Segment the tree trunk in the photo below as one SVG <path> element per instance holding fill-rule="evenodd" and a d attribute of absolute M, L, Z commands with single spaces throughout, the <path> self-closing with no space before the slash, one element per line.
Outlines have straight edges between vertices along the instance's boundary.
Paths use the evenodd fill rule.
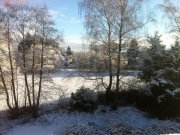
<path fill-rule="evenodd" d="M 9 18 L 8 20 L 8 28 L 7 33 L 8 47 L 8 54 L 10 62 L 10 66 L 11 78 L 12 89 L 14 102 L 15 104 L 15 111 L 18 111 L 19 107 L 18 106 L 18 102 L 16 96 L 15 81 L 14 77 L 14 73 L 13 69 L 14 71 L 12 57 L 11 53 L 10 40 L 10 33 L 9 22 Z"/>
<path fill-rule="evenodd" d="M 120 77 L 119 79 L 120 73 L 120 69 L 121 61 L 121 57 L 122 43 L 122 27 L 123 29 L 122 24 L 122 19 L 121 21 L 119 33 L 119 38 L 118 51 L 117 65 L 116 81 L 116 91 L 119 91 Z"/>
<path fill-rule="evenodd" d="M 107 89 L 107 93 L 109 93 L 111 91 L 112 87 L 112 76 L 113 78 L 112 73 L 112 58 L 111 45 L 111 24 L 109 21 L 108 26 L 108 30 L 109 28 L 108 35 L 108 48 L 109 62 L 109 84 Z"/>
<path fill-rule="evenodd" d="M 24 71 L 25 86 L 25 90 L 27 90 L 27 94 L 29 103 L 29 106 L 32 107 L 31 98 L 31 96 L 29 86 L 27 76 L 27 72 L 26 74 L 27 71 Z M 26 70 L 26 53 L 27 49 L 26 51 L 24 42 L 25 38 L 24 39 L 25 36 L 24 31 L 24 27 L 23 25 L 23 30 L 22 34 L 23 38 L 23 43 L 22 41 L 23 45 L 22 43 L 23 48 L 23 52 L 22 50 L 23 56 L 23 64 L 24 70 Z"/>
<path fill-rule="evenodd" d="M 0 67 L 1 78 L 5 92 L 6 96 L 6 100 L 8 108 L 11 110 L 13 110 L 13 109 L 10 104 L 9 94 L 8 91 L 5 81 L 2 69 L 1 64 Z"/>
<path fill-rule="evenodd" d="M 44 36 L 45 38 L 44 29 L 44 23 L 43 25 L 43 34 L 41 46 L 41 65 L 40 74 L 39 87 L 38 95 L 37 100 L 36 109 L 40 108 L 39 107 L 40 98 L 42 90 L 42 78 L 43 72 L 44 58 Z"/>

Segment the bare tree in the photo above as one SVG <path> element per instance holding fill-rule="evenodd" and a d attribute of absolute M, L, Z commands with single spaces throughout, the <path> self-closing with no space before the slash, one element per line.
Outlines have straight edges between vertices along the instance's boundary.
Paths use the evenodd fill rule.
<path fill-rule="evenodd" d="M 109 85 L 108 89 L 110 89 L 112 84 L 112 60 L 115 60 L 117 64 L 116 65 L 116 91 L 119 91 L 120 79 L 120 72 L 122 69 L 122 51 L 126 44 L 130 43 L 129 42 L 137 32 L 139 29 L 152 20 L 151 18 L 143 19 L 142 18 L 142 13 L 140 13 L 144 3 L 144 0 L 132 0 L 134 1 L 126 0 L 114 0 L 110 1 L 106 0 L 83 0 L 80 4 L 80 12 L 84 12 L 85 20 L 85 26 L 87 30 L 87 34 L 90 35 L 90 40 L 94 39 L 93 40 L 92 44 L 96 44 L 104 46 L 108 45 L 107 46 L 107 52 L 104 48 L 100 50 L 107 55 L 109 59 L 108 64 L 109 62 Z"/>
<path fill-rule="evenodd" d="M 180 7 L 178 7 L 178 5 L 173 4 L 173 2 L 169 0 L 164 0 L 164 2 L 158 6 L 164 11 L 164 12 L 169 21 L 169 26 L 171 27 L 171 31 L 173 32 L 177 32 L 180 33 Z"/>
<path fill-rule="evenodd" d="M 114 14 L 116 15 L 116 19 L 112 23 L 116 32 L 118 44 L 117 49 L 117 57 L 116 62 L 117 60 L 116 78 L 116 91 L 119 91 L 120 79 L 120 72 L 122 67 L 121 63 L 122 59 L 122 51 L 123 49 L 128 43 L 133 37 L 134 39 L 135 34 L 137 34 L 137 31 L 149 22 L 153 20 L 150 18 L 148 18 L 145 20 L 140 12 L 142 8 L 145 1 L 143 0 L 131 0 L 133 1 L 127 0 L 115 0 L 112 2 Z"/>
<path fill-rule="evenodd" d="M 23 2 L 19 2 L 16 4 L 17 3 L 13 4 L 12 3 L 14 15 L 17 16 L 13 19 L 14 25 L 14 38 L 15 38 L 17 43 L 20 44 L 21 44 L 19 48 L 21 51 L 22 57 L 22 61 L 18 61 L 23 65 L 21 68 L 24 75 L 24 80 L 25 86 L 24 88 L 25 94 L 27 89 L 27 93 L 28 101 L 30 107 L 32 106 L 30 94 L 30 87 L 28 82 L 28 78 L 27 71 L 28 73 L 27 62 L 27 51 L 31 44 L 29 46 L 27 43 L 27 39 L 24 39 L 28 36 L 30 29 L 30 22 L 32 11 L 31 13 L 31 8 L 24 3 Z M 26 106 L 26 99 L 25 98 L 25 106 Z M 25 96 L 25 97 L 26 98 L 26 94 Z"/>
<path fill-rule="evenodd" d="M 0 49 L 0 58 L 6 57 L 9 66 L 6 66 L 8 69 L 8 71 L 5 71 L 5 66 L 0 64 L 0 69 L 1 81 L 3 85 L 3 88 L 6 94 L 7 104 L 9 108 L 14 114 L 18 114 L 20 107 L 23 107 L 22 101 L 25 101 L 24 105 L 26 109 L 30 110 L 33 116 L 37 116 L 42 95 L 43 89 L 43 85 L 45 85 L 44 81 L 50 81 L 45 77 L 47 73 L 45 65 L 48 58 L 47 58 L 49 46 L 58 50 L 58 45 L 63 42 L 63 34 L 59 34 L 55 28 L 54 30 L 54 23 L 52 20 L 48 10 L 46 7 L 42 8 L 36 7 L 30 7 L 24 3 L 9 3 L 4 6 L 3 12 L 0 12 L 2 15 L 0 19 L 2 20 L 1 26 L 4 28 L 2 32 L 2 39 L 4 43 L 7 43 L 7 50 Z M 19 93 L 24 93 L 24 95 L 19 102 Z M 18 81 L 23 73 L 24 81 Z M 22 72 L 18 72 L 18 68 L 20 68 Z M 22 84 L 24 87 L 19 88 Z M 27 105 L 26 100 L 29 100 Z M 17 58 L 16 54 L 18 56 L 18 60 Z"/>
<path fill-rule="evenodd" d="M 36 37 L 34 40 L 35 40 L 34 45 L 39 45 L 40 51 L 40 60 L 39 75 L 38 79 L 39 78 L 37 94 L 36 97 L 34 92 L 33 94 L 33 98 L 34 112 L 36 116 L 37 110 L 38 110 L 41 98 L 42 91 L 43 79 L 45 76 L 45 67 L 44 67 L 46 59 L 45 52 L 46 54 L 46 48 L 47 50 L 49 45 L 50 47 L 52 43 L 50 40 L 51 39 L 58 39 L 56 38 L 60 36 L 58 35 L 57 34 L 57 30 L 52 26 L 54 26 L 54 22 L 52 21 L 51 16 L 49 13 L 48 9 L 46 7 L 42 8 L 35 8 L 33 9 L 35 14 L 36 19 L 34 19 L 38 22 L 34 23 L 38 26 L 34 26 L 38 29 L 35 29 L 35 33 Z M 35 57 L 33 52 L 33 60 L 32 67 L 34 71 L 35 60 Z M 34 79 L 32 80 L 33 84 L 33 90 L 35 93 Z M 39 38 L 39 42 L 37 42 L 37 35 Z M 62 41 L 61 39 L 60 43 Z M 62 37 L 61 35 L 60 37 Z M 34 75 L 34 72 L 33 73 Z"/>
<path fill-rule="evenodd" d="M 0 65 L 1 80 L 3 84 L 4 92 L 5 90 L 7 104 L 12 113 L 12 116 L 16 118 L 19 112 L 19 106 L 18 95 L 19 97 L 17 82 L 16 73 L 16 69 L 15 60 L 13 56 L 13 47 L 12 31 L 13 25 L 12 21 L 14 17 L 14 15 L 12 11 L 13 9 L 11 5 L 6 5 L 2 13 L 3 16 L 1 16 L 2 18 L 3 31 L 2 33 L 4 45 L 5 43 L 7 46 L 6 50 L 1 49 L 1 55 L 3 52 L 4 56 L 4 57 L 8 58 L 6 59 L 9 63 L 6 65 Z M 8 68 L 8 71 L 2 71 L 7 68 Z M 12 95 L 12 100 L 10 100 L 10 96 Z M 3 73 L 8 73 L 5 75 L 6 74 Z M 6 78 L 4 77 L 6 76 Z"/>
<path fill-rule="evenodd" d="M 83 1 L 79 3 L 80 10 L 83 15 L 84 12 L 85 22 L 85 26 L 90 39 L 91 45 L 91 49 L 94 48 L 99 48 L 95 50 L 100 54 L 100 57 L 105 59 L 106 58 L 109 60 L 105 62 L 109 63 L 108 64 L 109 79 L 109 83 L 106 88 L 107 95 L 110 91 L 111 91 L 113 82 L 113 71 L 112 64 L 113 58 L 112 60 L 113 49 L 113 45 L 114 41 L 113 36 L 114 35 L 112 23 L 114 21 L 115 17 L 115 15 L 112 9 L 111 4 L 112 1 L 106 0 L 83 0 Z"/>

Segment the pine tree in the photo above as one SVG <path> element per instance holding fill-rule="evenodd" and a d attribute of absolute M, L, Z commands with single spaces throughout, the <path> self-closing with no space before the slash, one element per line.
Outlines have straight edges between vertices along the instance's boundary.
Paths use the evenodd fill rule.
<path fill-rule="evenodd" d="M 149 81 L 151 81 L 156 75 L 155 71 L 159 70 L 164 68 L 162 60 L 164 59 L 165 55 L 165 47 L 162 43 L 160 39 L 161 36 L 156 33 L 155 34 L 153 37 L 148 37 L 148 40 L 147 40 L 150 45 L 150 49 L 149 47 L 147 50 L 146 56 L 147 55 L 143 60 L 143 79 L 148 82 Z"/>
<path fill-rule="evenodd" d="M 138 43 L 136 39 L 132 39 L 130 45 L 130 46 L 127 51 L 128 63 L 128 67 L 131 69 L 135 69 L 137 67 L 138 63 L 138 56 L 139 52 L 138 47 Z"/>
<path fill-rule="evenodd" d="M 70 47 L 68 45 L 67 51 L 66 52 L 68 56 L 72 55 L 72 52 Z"/>
<path fill-rule="evenodd" d="M 160 36 L 156 33 L 154 37 L 149 37 L 148 42 L 149 42 L 151 46 L 147 50 L 147 55 L 145 59 L 144 57 L 143 64 L 144 62 L 143 69 L 143 74 L 142 78 L 146 81 L 149 82 L 153 82 L 157 84 L 173 84 L 170 86 L 176 87 L 180 84 L 178 82 L 180 78 L 180 46 L 178 41 L 177 40 L 175 44 L 170 50 L 166 50 L 160 39 Z"/>
<path fill-rule="evenodd" d="M 168 77 L 175 83 L 176 87 L 180 87 L 180 44 L 178 40 L 176 40 L 175 45 L 171 47 L 170 54 L 171 52 L 171 60 L 172 66 L 170 72 L 169 70 L 169 75 Z"/>

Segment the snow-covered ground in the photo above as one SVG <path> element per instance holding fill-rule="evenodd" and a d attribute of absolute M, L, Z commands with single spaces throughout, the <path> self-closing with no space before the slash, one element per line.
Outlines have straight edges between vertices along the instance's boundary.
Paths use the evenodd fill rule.
<path fill-rule="evenodd" d="M 180 133 L 180 124 L 174 121 L 166 120 L 159 120 L 150 118 L 144 113 L 138 110 L 133 107 L 121 107 L 114 111 L 110 111 L 109 108 L 101 107 L 93 114 L 70 112 L 62 109 L 54 111 L 51 111 L 47 113 L 43 113 L 40 117 L 36 119 L 32 119 L 25 116 L 20 119 L 11 121 L 6 118 L 6 113 L 3 111 L 7 108 L 6 106 L 5 99 L 1 94 L 0 99 L 0 135 L 66 135 L 75 135 L 79 133 L 79 135 L 90 135 L 97 134 L 103 135 L 107 134 L 111 135 L 142 134 Z M 63 70 L 55 74 L 54 72 L 48 76 L 53 80 L 54 84 L 46 84 L 50 86 L 49 93 L 45 93 L 44 102 L 48 104 L 43 106 L 46 111 L 51 110 L 52 104 L 56 103 L 62 96 L 66 97 L 70 96 L 71 92 L 75 92 L 79 87 L 83 86 L 87 87 L 94 88 L 98 81 L 87 80 L 82 77 L 78 73 L 73 70 Z M 129 72 L 121 74 L 126 76 L 123 77 L 123 81 L 133 82 L 136 81 L 135 73 Z M 103 72 L 103 80 L 108 83 L 108 77 Z M 91 78 L 97 77 L 96 75 L 92 75 Z M 48 89 L 46 85 L 44 85 L 44 89 Z"/>
<path fill-rule="evenodd" d="M 138 134 L 139 135 L 146 134 L 153 135 L 173 133 L 180 133 L 180 124 L 174 121 L 166 120 L 161 120 L 149 118 L 145 114 L 133 107 L 121 107 L 117 109 L 119 110 L 114 111 L 110 111 L 109 108 L 100 107 L 94 114 L 81 113 L 73 112 L 69 113 L 64 110 L 57 111 L 55 112 L 47 113 L 43 115 L 37 119 L 28 119 L 24 118 L 18 121 L 13 121 L 9 124 L 9 128 L 4 126 L 5 130 L 1 127 L 0 133 L 4 135 L 128 135 L 132 134 L 134 135 Z"/>
<path fill-rule="evenodd" d="M 55 102 L 59 100 L 59 98 L 70 97 L 71 93 L 76 91 L 76 90 L 82 86 L 87 87 L 93 89 L 97 86 L 98 83 L 101 83 L 102 80 L 100 79 L 96 80 L 92 80 L 93 77 L 93 79 L 98 78 L 103 78 L 103 82 L 107 83 L 108 81 L 107 73 L 101 73 L 101 75 L 95 74 L 87 74 L 87 72 L 77 72 L 76 70 L 72 69 L 62 69 L 57 72 L 53 73 L 51 73 L 46 77 L 53 81 L 53 83 L 51 82 L 45 82 L 43 86 L 42 85 L 43 90 L 42 97 L 42 103 L 53 102 Z M 129 72 L 123 72 L 121 76 L 123 81 L 126 82 L 128 81 L 128 83 L 132 82 L 132 83 L 138 79 L 136 78 L 137 72 L 127 71 Z M 4 96 L 5 95 L 0 95 L 0 111 L 3 110 L 7 109 L 6 100 Z M 20 76 L 19 79 L 20 85 L 22 88 L 20 89 L 23 89 L 24 85 L 23 76 Z M 24 96 L 24 92 L 19 91 L 19 101 L 23 101 Z M 82 76 L 88 76 L 86 75 L 90 76 L 85 78 Z M 31 76 L 29 76 L 29 79 L 31 79 Z M 122 85 L 126 86 L 125 84 Z"/>

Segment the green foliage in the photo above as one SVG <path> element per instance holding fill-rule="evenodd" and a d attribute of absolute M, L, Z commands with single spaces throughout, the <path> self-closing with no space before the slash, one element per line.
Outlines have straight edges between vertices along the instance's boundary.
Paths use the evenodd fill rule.
<path fill-rule="evenodd" d="M 68 56 L 73 54 L 70 47 L 68 45 L 67 51 L 66 52 Z"/>
<path fill-rule="evenodd" d="M 117 101 L 118 93 L 115 91 L 104 92 L 106 91 L 101 91 L 99 92 L 98 93 L 98 104 L 103 105 L 107 105 L 113 107 L 113 108 L 117 108 Z"/>
<path fill-rule="evenodd" d="M 151 83 L 150 88 L 152 95 L 156 98 L 157 98 L 162 95 L 168 93 L 166 91 L 167 89 L 172 90 L 174 89 L 174 85 L 170 82 L 158 82 L 158 81 L 154 83 L 158 83 L 156 84 Z"/>
<path fill-rule="evenodd" d="M 118 93 L 115 94 L 118 95 L 118 105 L 133 105 L 137 107 L 139 109 L 146 112 L 151 116 L 153 117 L 164 118 L 171 118 L 176 117 L 180 115 L 180 92 L 178 92 L 174 95 L 164 91 L 164 93 L 161 88 L 154 87 L 152 91 L 138 90 L 130 90 L 122 91 Z"/>
<path fill-rule="evenodd" d="M 130 46 L 127 51 L 128 63 L 128 67 L 131 69 L 135 69 L 138 65 L 138 58 L 137 60 L 139 52 L 138 47 L 138 43 L 136 39 L 133 39 L 130 44 Z"/>
<path fill-rule="evenodd" d="M 173 83 L 178 86 L 179 85 L 178 81 L 180 80 L 180 49 L 179 42 L 176 41 L 175 46 L 172 47 L 171 50 L 165 50 L 165 46 L 161 44 L 160 36 L 156 33 L 154 37 L 149 37 L 148 42 L 149 42 L 151 46 L 147 50 L 147 56 L 144 58 L 143 63 L 142 70 L 143 72 L 142 79 L 146 81 L 147 82 L 149 82 L 153 80 L 164 80 L 169 81 Z"/>
<path fill-rule="evenodd" d="M 92 90 L 88 88 L 80 87 L 82 88 L 77 89 L 77 91 L 76 92 L 71 94 L 70 105 L 71 109 L 84 112 L 92 112 L 97 109 L 97 97 L 96 93 Z"/>
<path fill-rule="evenodd" d="M 24 52 L 24 53 L 28 51 L 31 47 L 31 46 L 33 43 L 33 37 L 28 33 L 24 39 L 25 40 L 22 40 L 18 46 L 18 51 L 22 53 Z"/>
<path fill-rule="evenodd" d="M 161 61 L 164 59 L 165 55 L 164 56 L 165 48 L 161 43 L 160 38 L 160 37 L 157 33 L 153 36 L 155 37 L 149 37 L 148 41 L 151 46 L 149 47 L 151 48 L 148 48 L 146 56 L 143 61 L 143 65 L 142 69 L 143 73 L 142 79 L 143 79 L 148 82 L 149 81 L 150 81 L 156 77 L 158 75 L 154 72 L 156 71 L 164 68 L 164 62 Z"/>
<path fill-rule="evenodd" d="M 174 92 L 180 85 L 179 83 L 180 79 L 180 49 L 179 42 L 176 41 L 175 45 L 169 50 L 165 50 L 165 46 L 161 44 L 160 36 L 156 33 L 153 37 L 149 37 L 148 41 L 151 46 L 147 50 L 147 55 L 144 59 L 143 62 L 144 64 L 142 68 L 143 76 L 142 74 L 142 79 L 149 83 L 150 87 L 150 91 L 151 93 L 150 98 L 149 100 L 149 96 L 145 98 L 141 98 L 142 101 L 140 101 L 136 102 L 137 106 L 141 109 L 148 112 L 152 115 L 161 118 L 172 117 L 180 115 L 180 96 L 179 94 L 175 94 Z M 146 106 L 141 104 L 146 103 Z M 145 100 L 148 99 L 149 101 Z"/>

